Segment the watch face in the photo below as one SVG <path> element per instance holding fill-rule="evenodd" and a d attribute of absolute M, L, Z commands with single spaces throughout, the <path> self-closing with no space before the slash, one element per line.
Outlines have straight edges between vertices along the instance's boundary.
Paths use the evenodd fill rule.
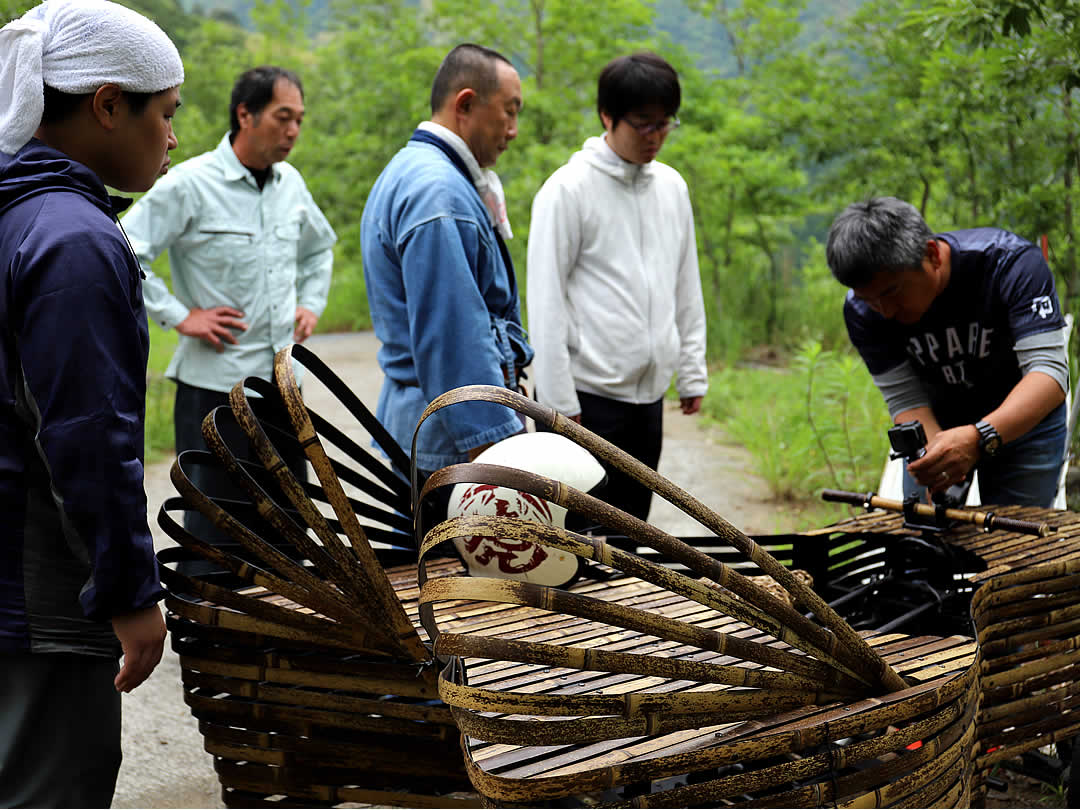
<path fill-rule="evenodd" d="M 980 421 L 976 424 L 976 428 L 979 434 L 979 444 L 982 451 L 989 456 L 993 456 L 998 452 L 1002 445 L 1002 441 L 1000 436 L 994 427 L 988 423 Z"/>

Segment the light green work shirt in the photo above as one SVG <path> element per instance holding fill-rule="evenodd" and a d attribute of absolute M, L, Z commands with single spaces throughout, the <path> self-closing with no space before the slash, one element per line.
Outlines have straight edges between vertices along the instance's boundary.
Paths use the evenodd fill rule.
<path fill-rule="evenodd" d="M 217 148 L 173 167 L 131 209 L 121 222 L 146 275 L 143 290 L 148 317 L 168 331 L 186 318 L 191 308 L 229 306 L 242 311 L 249 329 L 235 332 L 236 344 L 225 343 L 221 354 L 201 339 L 181 335 L 179 344 L 165 375 L 199 388 L 225 392 L 246 376 L 271 377 L 274 353 L 292 343 L 296 307 L 301 306 L 320 316 L 325 307 L 330 285 L 335 232 L 312 198 L 299 172 L 286 162 L 275 163 L 261 192 L 251 172 L 238 161 L 226 134 Z M 151 263 L 168 249 L 173 289 L 151 271 Z"/>

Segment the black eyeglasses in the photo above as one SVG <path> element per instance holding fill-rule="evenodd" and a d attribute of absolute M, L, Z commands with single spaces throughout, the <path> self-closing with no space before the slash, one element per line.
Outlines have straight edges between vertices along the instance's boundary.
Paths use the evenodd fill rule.
<path fill-rule="evenodd" d="M 658 122 L 636 123 L 627 119 L 623 119 L 640 134 L 644 136 L 650 135 L 654 133 L 667 134 L 680 126 L 680 121 L 676 115 Z"/>

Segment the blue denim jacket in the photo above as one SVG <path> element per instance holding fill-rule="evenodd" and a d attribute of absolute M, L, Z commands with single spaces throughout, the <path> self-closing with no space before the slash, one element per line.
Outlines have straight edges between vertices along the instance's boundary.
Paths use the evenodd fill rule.
<path fill-rule="evenodd" d="M 390 162 L 375 183 L 362 216 L 362 249 L 366 287 L 374 329 L 382 344 L 377 357 L 385 376 L 375 415 L 408 453 L 420 414 L 433 399 L 451 389 L 468 384 L 516 385 L 515 367 L 526 366 L 533 356 L 521 326 L 516 282 L 501 253 L 486 207 L 472 184 L 436 144 L 410 141 Z M 466 403 L 441 410 L 425 423 L 418 439 L 416 463 L 426 471 L 467 460 L 468 450 L 518 433 L 523 425 L 514 412 L 496 404 Z"/>

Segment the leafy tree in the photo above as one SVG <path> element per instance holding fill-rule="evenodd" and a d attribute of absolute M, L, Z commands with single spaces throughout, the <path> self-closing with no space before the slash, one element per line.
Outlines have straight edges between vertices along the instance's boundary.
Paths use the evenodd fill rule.
<path fill-rule="evenodd" d="M 467 0 L 433 0 L 428 27 L 437 33 L 444 52 L 459 42 L 472 41 L 494 48 L 511 60 L 522 76 L 524 105 L 520 119 L 518 140 L 502 155 L 496 168 L 507 192 L 508 213 L 516 237 L 508 243 L 524 290 L 525 256 L 532 199 L 546 178 L 579 148 L 586 138 L 601 131 L 596 111 L 596 82 L 602 67 L 615 56 L 643 48 L 660 49 L 660 43 L 650 36 L 652 5 L 644 0 L 616 0 L 584 6 L 572 0 L 508 0 L 478 4 Z"/>
<path fill-rule="evenodd" d="M 378 3 L 336 5 L 327 31 L 319 36 L 312 57 L 311 75 L 317 78 L 307 90 L 303 161 L 300 165 L 313 195 L 332 222 L 339 237 L 329 305 L 323 319 L 333 328 L 362 328 L 371 326 L 362 271 L 360 232 L 360 216 L 373 183 L 392 156 L 404 145 L 417 123 L 429 115 L 430 84 L 441 58 L 441 49 L 431 45 L 423 18 L 412 5 L 402 0 Z"/>
<path fill-rule="evenodd" d="M 736 68 L 733 76 L 687 75 L 687 86 L 699 101 L 684 115 L 693 132 L 668 147 L 684 170 L 694 198 L 705 287 L 709 290 L 711 338 L 722 340 L 728 360 L 748 342 L 783 342 L 790 329 L 791 291 L 798 288 L 795 228 L 805 217 L 810 204 L 798 139 L 806 117 L 817 70 L 807 54 L 793 46 L 803 30 L 798 18 L 806 3 L 802 0 L 748 0 L 736 6 L 723 0 L 705 0 L 694 7 L 701 14 L 724 29 Z M 736 330 L 721 313 L 725 303 L 741 316 Z"/>
<path fill-rule="evenodd" d="M 1080 299 L 1080 266 L 1077 255 L 1076 210 L 1079 201 L 1076 188 L 1080 157 L 1080 123 L 1077 119 L 1075 92 L 1080 86 L 1080 3 L 1076 0 L 938 0 L 912 15 L 940 40 L 953 37 L 980 47 L 980 53 L 993 67 L 993 77 L 999 87 L 1027 101 L 1027 109 L 1037 108 L 1040 127 L 1033 135 L 1048 148 L 1040 183 L 1020 186 L 1015 204 L 1026 207 L 1029 221 L 1038 222 L 1039 232 L 1052 234 L 1051 244 L 1061 244 L 1055 256 L 1064 284 L 1063 295 L 1075 309 Z M 1020 124 L 1025 118 L 1022 111 L 1013 120 Z"/>

